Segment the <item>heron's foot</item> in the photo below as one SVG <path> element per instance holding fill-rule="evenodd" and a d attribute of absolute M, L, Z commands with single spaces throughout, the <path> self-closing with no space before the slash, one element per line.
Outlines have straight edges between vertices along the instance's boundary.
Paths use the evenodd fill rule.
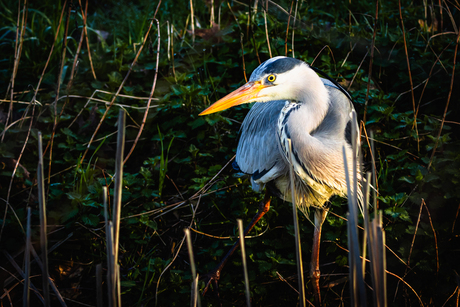
<path fill-rule="evenodd" d="M 217 291 L 218 291 L 218 282 L 220 278 L 221 268 L 219 267 L 217 267 L 206 274 L 201 276 L 200 279 L 203 279 L 205 282 L 205 287 L 202 293 L 202 296 L 205 296 L 208 290 L 210 285 L 212 284 L 214 289 Z"/>

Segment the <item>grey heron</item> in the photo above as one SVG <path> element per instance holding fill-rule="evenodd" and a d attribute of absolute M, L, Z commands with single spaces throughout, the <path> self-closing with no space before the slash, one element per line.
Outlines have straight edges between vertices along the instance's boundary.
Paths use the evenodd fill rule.
<path fill-rule="evenodd" d="M 329 79 L 321 78 L 313 68 L 301 60 L 280 56 L 269 59 L 256 68 L 251 75 L 249 82 L 213 104 L 199 115 L 205 115 L 224 110 L 240 104 L 255 102 L 243 122 L 235 160 L 238 168 L 243 172 L 250 175 L 252 187 L 255 191 L 262 191 L 266 185 L 273 194 L 288 202 L 294 197 L 299 210 L 308 217 L 309 208 L 315 208 L 314 219 L 315 228 L 310 271 L 316 299 L 320 301 L 319 290 L 319 249 L 322 225 L 328 212 L 325 204 L 334 195 L 346 196 L 347 189 L 343 155 L 343 147 L 347 156 L 348 170 L 352 170 L 354 152 L 351 145 L 352 114 L 353 106 L 350 95 L 337 83 Z M 270 197 L 266 196 L 257 214 L 246 229 L 246 234 L 268 210 L 270 205 Z M 291 183 L 289 173 L 291 161 L 293 161 L 295 196 L 291 195 Z M 213 273 L 213 278 L 217 280 L 226 261 L 227 256 Z M 231 254 L 239 246 L 236 244 L 227 255 Z M 288 145 L 290 139 L 293 158 Z"/>

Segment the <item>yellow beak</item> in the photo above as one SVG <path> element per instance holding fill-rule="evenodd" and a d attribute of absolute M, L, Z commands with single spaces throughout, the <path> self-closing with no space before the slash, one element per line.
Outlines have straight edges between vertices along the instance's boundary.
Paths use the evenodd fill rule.
<path fill-rule="evenodd" d="M 231 93 L 222 98 L 203 111 L 198 115 L 206 115 L 220 111 L 222 111 L 234 106 L 254 101 L 254 99 L 258 97 L 258 94 L 262 89 L 267 87 L 267 85 L 263 85 L 260 81 L 252 81 L 247 83 Z"/>

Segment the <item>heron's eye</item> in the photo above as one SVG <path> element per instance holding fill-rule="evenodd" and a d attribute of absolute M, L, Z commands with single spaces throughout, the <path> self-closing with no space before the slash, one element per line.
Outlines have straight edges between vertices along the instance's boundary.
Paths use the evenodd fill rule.
<path fill-rule="evenodd" d="M 268 76 L 267 79 L 269 82 L 274 82 L 276 80 L 276 76 L 272 74 Z"/>

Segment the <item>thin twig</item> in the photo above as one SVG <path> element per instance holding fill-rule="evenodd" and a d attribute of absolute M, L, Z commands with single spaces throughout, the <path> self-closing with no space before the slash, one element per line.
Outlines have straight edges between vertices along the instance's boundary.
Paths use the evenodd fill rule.
<path fill-rule="evenodd" d="M 289 13 L 287 25 L 286 31 L 285 46 L 285 56 L 287 56 L 287 43 L 289 31 L 289 27 L 290 21 L 293 5 L 294 0 L 293 2 L 293 0 L 291 2 L 290 12 Z"/>
<path fill-rule="evenodd" d="M 409 55 L 407 46 L 405 30 L 404 23 L 402 15 L 401 0 L 399 0 L 399 13 L 402 31 L 403 33 L 403 37 L 404 47 L 406 58 L 407 67 L 408 71 L 409 79 L 411 90 L 411 96 L 413 108 L 414 119 L 413 124 L 413 128 L 415 128 L 417 137 L 417 142 L 419 142 L 418 131 L 417 124 L 415 116 L 416 112 L 415 102 L 414 89 L 411 70 L 410 66 Z"/>
<path fill-rule="evenodd" d="M 415 241 L 415 239 L 417 232 L 421 217 L 423 200 L 422 201 L 421 205 L 420 203 L 420 208 L 416 225 L 414 232 L 408 258 L 406 272 L 407 274 L 407 269 L 410 268 L 410 263 L 411 255 Z"/>
<path fill-rule="evenodd" d="M 158 73 L 159 60 L 160 50 L 160 29 L 159 22 L 158 20 L 154 18 L 151 22 L 149 28 L 147 32 L 149 33 L 153 24 L 154 19 L 155 20 L 157 24 L 158 37 L 157 38 L 157 51 L 156 66 L 154 78 L 153 83 L 147 104 L 146 110 L 145 110 L 143 119 L 137 135 L 135 140 L 130 150 L 125 158 L 123 163 L 126 163 L 128 159 L 134 150 L 138 142 L 141 135 L 146 122 L 149 111 L 150 105 L 156 86 L 157 79 Z M 162 3 L 160 2 L 159 2 L 158 6 Z"/>
<path fill-rule="evenodd" d="M 72 86 L 76 68 L 78 64 L 78 60 L 81 49 L 85 35 L 85 30 L 84 32 L 83 28 L 80 34 L 80 40 L 76 51 L 74 57 L 74 61 L 73 63 L 69 81 L 67 85 L 67 93 L 69 93 L 71 89 Z M 88 1 L 86 1 L 86 6 L 84 14 L 82 11 L 82 18 L 87 15 Z M 79 0 L 80 7 L 82 10 L 81 5 L 81 0 Z M 61 111 L 61 115 L 63 113 L 64 107 L 63 107 Z"/>
<path fill-rule="evenodd" d="M 129 69 L 124 78 L 113 97 L 110 103 L 107 107 L 94 132 L 88 144 L 86 149 L 81 158 L 80 163 L 84 163 L 83 162 L 89 150 L 91 145 L 99 130 L 102 125 L 103 122 L 107 116 L 110 109 L 124 86 L 124 85 L 128 79 L 129 76 L 137 62 L 138 59 L 144 47 L 148 37 L 150 30 L 148 30 L 138 51 L 132 63 L 131 64 Z M 156 14 L 158 11 L 159 6 L 162 2 L 160 1 L 154 14 L 153 18 L 155 18 Z"/>
<path fill-rule="evenodd" d="M 334 61 L 334 66 L 336 66 L 336 64 L 333 52 L 329 45 L 326 45 L 321 48 L 321 49 L 317 54 L 311 63 L 311 64 L 313 67 L 314 63 L 319 56 L 322 52 L 323 50 L 327 48 L 329 51 L 332 57 L 333 63 Z"/>
<path fill-rule="evenodd" d="M 454 291 L 447 299 L 441 307 L 444 307 L 451 298 L 456 294 L 458 289 L 459 289 L 459 286 L 457 286 Z"/>
<path fill-rule="evenodd" d="M 364 125 L 365 126 L 367 115 L 368 102 L 369 100 L 370 86 L 372 77 L 373 57 L 374 59 L 375 42 L 377 29 L 378 19 L 379 5 L 379 1 L 377 0 L 376 3 L 375 15 L 373 32 L 373 36 L 371 46 L 371 50 L 369 68 L 368 76 L 367 89 L 365 99 L 365 103 L 363 119 Z M 361 135 L 361 130 L 360 133 Z"/>
<path fill-rule="evenodd" d="M 264 15 L 265 31 L 266 37 L 269 53 L 270 58 L 272 58 L 272 53 L 271 49 L 269 36 L 268 32 L 267 17 L 266 15 L 268 10 L 268 0 L 266 0 L 266 7 L 264 11 Z"/>
<path fill-rule="evenodd" d="M 185 233 L 178 248 L 177 249 L 176 253 L 171 261 L 163 270 L 160 274 L 160 275 L 157 282 L 155 294 L 155 306 L 157 305 L 158 299 L 158 291 L 161 278 L 166 271 L 170 268 L 179 254 L 181 250 L 183 244 L 186 238 L 186 237 Z M 191 219 L 191 221 L 188 228 L 191 228 L 193 222 L 195 218 L 195 215 L 198 209 L 201 199 L 201 195 L 198 200 L 197 204 L 193 211 L 193 215 Z"/>
<path fill-rule="evenodd" d="M 39 198 L 40 220 L 40 238 L 43 267 L 42 266 L 43 288 L 43 294 L 45 302 L 45 306 L 49 306 L 50 302 L 49 292 L 49 288 L 48 253 L 47 225 L 45 193 L 45 185 L 44 172 L 42 134 L 40 131 L 38 134 L 38 163 L 37 172 L 38 192 Z"/>
<path fill-rule="evenodd" d="M 25 252 L 24 259 L 24 279 L 23 302 L 23 306 L 28 307 L 29 307 L 30 293 L 30 284 L 31 286 L 30 277 L 30 248 L 32 243 L 31 242 L 31 207 L 27 207 L 27 217 L 26 240 L 26 244 L 24 254 Z"/>
<path fill-rule="evenodd" d="M 113 224 L 113 247 L 112 245 L 114 255 L 112 264 L 116 278 L 115 280 L 115 284 L 112 284 L 112 289 L 116 289 L 119 287 L 119 283 L 117 282 L 117 278 L 119 278 L 118 259 L 119 249 L 119 234 L 120 226 L 121 208 L 122 194 L 123 172 L 123 161 L 125 137 L 125 124 L 126 118 L 124 110 L 120 109 L 118 117 L 118 127 L 117 142 L 116 159 L 115 168 L 116 172 L 115 177 L 114 192 L 113 213 L 112 211 L 113 216 L 112 220 Z M 121 306 L 121 302 L 117 299 L 117 306 Z M 118 290 L 116 293 L 119 294 Z"/>
<path fill-rule="evenodd" d="M 26 31 L 27 15 L 28 10 L 27 9 L 28 5 L 27 0 L 25 0 L 23 6 L 22 15 L 21 28 L 19 25 L 19 21 L 21 13 L 20 6 L 20 0 L 18 3 L 18 16 L 16 28 L 16 34 L 14 60 L 14 64 L 10 82 L 9 86 L 10 92 L 10 103 L 6 120 L 4 125 L 8 125 L 9 119 L 11 118 L 13 109 L 13 96 L 15 81 L 18 70 L 20 59 L 22 52 L 23 45 L 24 39 L 24 35 Z M 19 46 L 18 43 L 18 38 L 19 32 L 21 33 L 19 39 Z M 4 136 L 2 136 L 1 141 L 2 143 Z"/>
<path fill-rule="evenodd" d="M 250 295 L 250 291 L 248 273 L 246 259 L 246 255 L 244 237 L 244 232 L 243 223 L 241 219 L 238 219 L 237 222 L 238 223 L 239 235 L 241 253 L 244 278 L 245 285 L 246 299 L 246 305 L 247 307 L 251 307 Z"/>
<path fill-rule="evenodd" d="M 196 233 L 212 238 L 222 240 L 227 240 L 229 239 L 234 240 L 237 238 L 233 236 L 217 236 L 205 233 L 198 230 L 194 228 L 190 228 L 190 230 L 194 231 Z M 251 239 L 259 237 L 263 235 L 268 231 L 269 227 L 267 226 L 265 230 L 264 230 L 260 233 L 256 235 L 250 236 L 245 236 L 245 239 Z"/>
<path fill-rule="evenodd" d="M 405 285 L 411 289 L 414 294 L 415 294 L 419 301 L 421 306 L 423 307 L 424 305 L 420 297 L 417 293 L 404 279 L 393 273 L 387 270 L 385 272 L 395 277 L 405 284 Z"/>
<path fill-rule="evenodd" d="M 194 15 L 193 0 L 190 0 L 191 19 L 191 27 L 192 35 L 192 39 L 193 45 L 195 42 L 195 26 Z"/>
<path fill-rule="evenodd" d="M 429 170 L 430 170 L 433 160 L 439 141 L 445 121 L 446 116 L 450 101 L 452 95 L 454 82 L 455 72 L 457 53 L 459 40 L 460 38 L 460 32 L 459 30 L 457 37 L 456 44 L 454 52 L 453 68 L 452 69 L 451 82 L 448 96 L 446 104 L 444 111 L 443 117 L 436 141 L 432 151 L 432 153 L 429 164 L 427 168 Z"/>
<path fill-rule="evenodd" d="M 53 129 L 51 134 L 51 138 L 49 142 L 49 147 L 50 149 L 49 154 L 48 177 L 48 184 L 51 184 L 50 180 L 52 165 L 52 160 L 54 137 L 56 132 L 57 126 L 60 116 L 58 118 L 57 108 L 57 104 L 60 92 L 61 82 L 64 65 L 66 56 L 67 44 L 67 38 L 71 11 L 72 7 L 70 4 L 68 7 L 66 27 L 65 27 L 63 44 L 62 47 L 62 55 L 59 72 L 57 80 L 57 84 L 56 95 L 55 100 L 53 104 L 54 108 L 54 114 Z M 64 107 L 63 107 L 61 111 L 62 112 Z"/>
<path fill-rule="evenodd" d="M 422 199 L 422 204 L 425 208 L 427 212 L 429 220 L 433 233 L 435 242 L 436 258 L 436 272 L 438 275 L 439 271 L 439 258 L 438 247 L 436 231 L 435 231 L 431 217 L 431 215 L 427 206 L 424 199 Z"/>
<path fill-rule="evenodd" d="M 366 58 L 369 52 L 370 51 L 367 51 L 362 60 L 358 66 L 354 75 L 353 76 L 353 77 L 350 83 L 347 88 L 348 92 L 349 91 L 354 81 L 354 80 Z"/>
<path fill-rule="evenodd" d="M 88 56 L 92 73 L 95 80 L 97 80 L 96 74 L 94 68 L 92 59 L 91 52 L 87 30 L 87 12 L 88 2 L 90 1 L 86 1 L 85 12 L 86 13 L 83 13 L 83 9 L 81 4 L 81 0 L 79 0 L 79 3 L 83 20 L 83 25 L 84 35 L 86 39 L 86 41 Z"/>

